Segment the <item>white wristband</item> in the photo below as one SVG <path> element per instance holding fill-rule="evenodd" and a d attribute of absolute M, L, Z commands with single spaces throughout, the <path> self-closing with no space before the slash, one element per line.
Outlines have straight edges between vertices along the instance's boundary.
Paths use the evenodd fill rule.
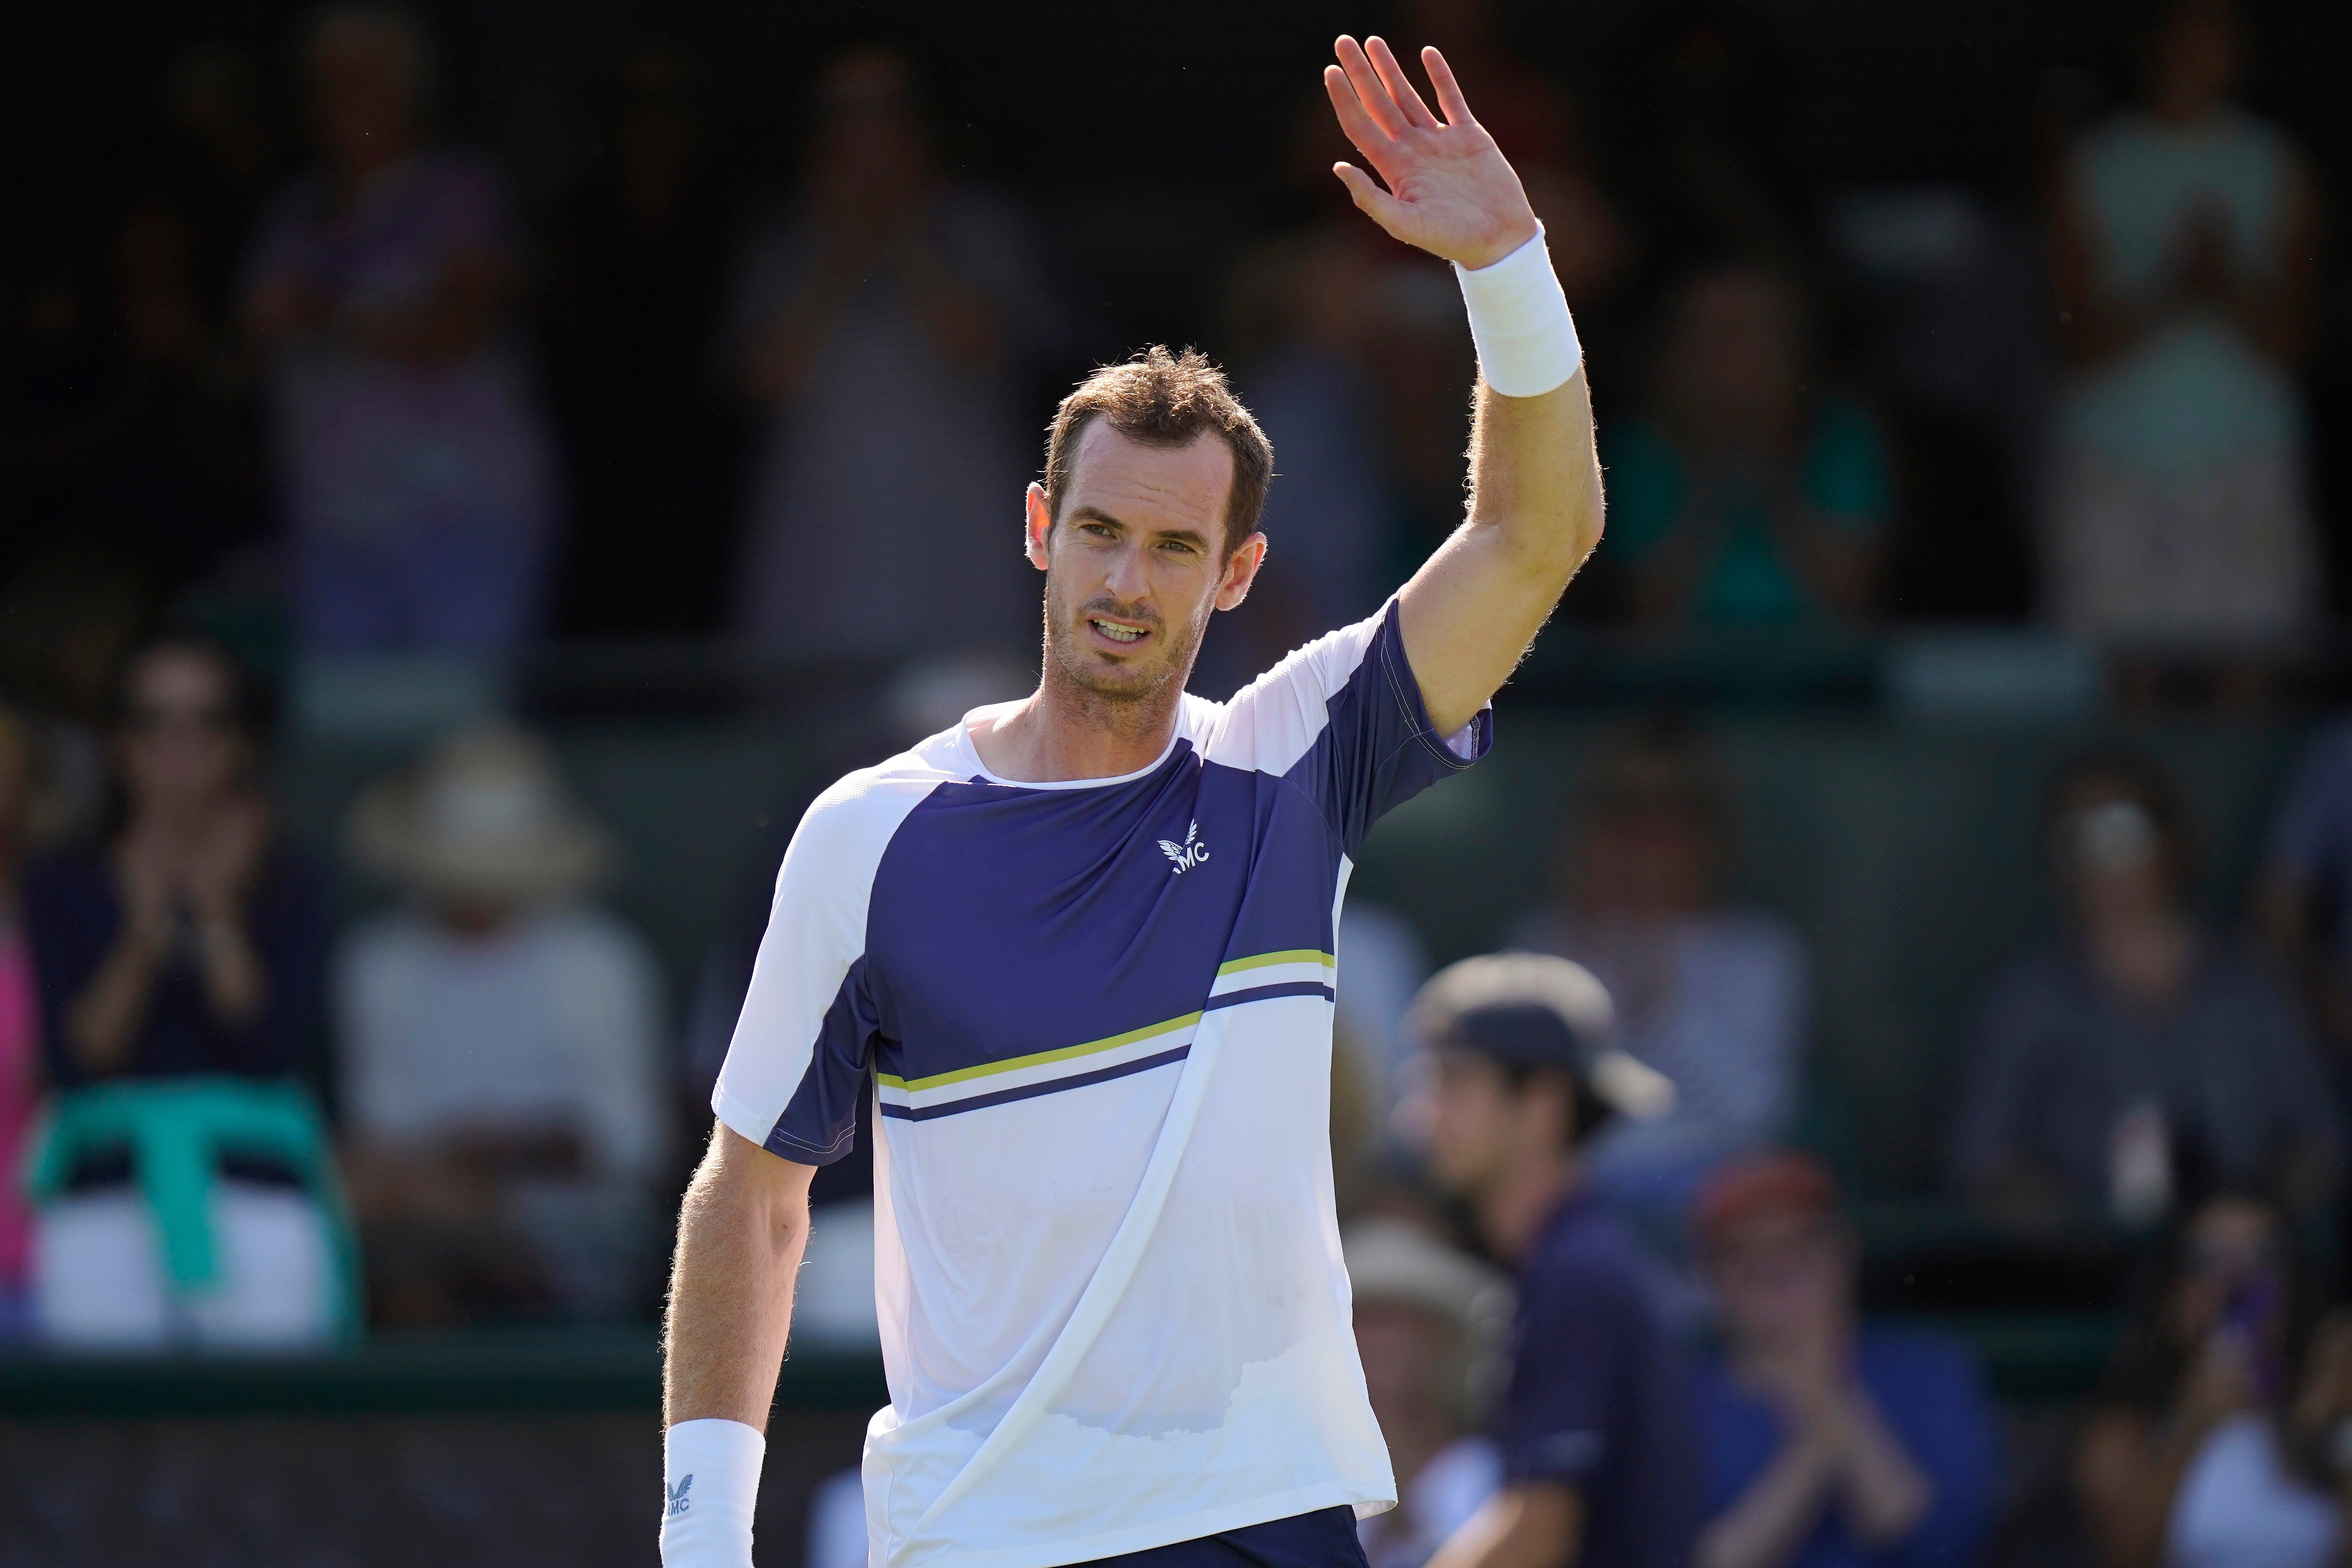
<path fill-rule="evenodd" d="M 659 1541 L 663 1568 L 751 1568 L 753 1515 L 764 1451 L 763 1435 L 746 1424 L 719 1417 L 682 1421 L 669 1426 L 665 1436 L 665 1498 Z"/>
<path fill-rule="evenodd" d="M 1550 263 L 1540 223 L 1538 235 L 1505 258 L 1475 271 L 1453 264 L 1466 303 L 1480 368 L 1490 389 L 1507 397 L 1530 397 L 1552 391 L 1571 378 L 1580 364 L 1580 348 L 1564 295 Z"/>

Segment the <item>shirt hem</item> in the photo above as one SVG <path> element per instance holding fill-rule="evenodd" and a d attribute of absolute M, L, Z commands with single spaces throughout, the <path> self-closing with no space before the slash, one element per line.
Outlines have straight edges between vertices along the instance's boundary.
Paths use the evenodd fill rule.
<path fill-rule="evenodd" d="M 1360 1518 L 1396 1506 L 1394 1482 L 1359 1479 L 1329 1482 L 1116 1531 L 1063 1542 L 1027 1544 L 982 1552 L 941 1550 L 879 1559 L 889 1568 L 943 1568 L 951 1562 L 959 1568 L 1059 1568 L 1161 1547 L 1342 1505 L 1356 1505 Z"/>

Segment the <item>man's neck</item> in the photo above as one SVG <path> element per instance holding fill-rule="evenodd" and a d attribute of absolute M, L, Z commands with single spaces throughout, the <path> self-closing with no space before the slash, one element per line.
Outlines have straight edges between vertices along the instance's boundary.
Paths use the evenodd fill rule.
<path fill-rule="evenodd" d="M 1550 1161 L 1530 1161 L 1514 1166 L 1507 1174 L 1474 1198 L 1472 1207 L 1481 1235 L 1496 1257 L 1515 1263 L 1532 1250 L 1544 1227 L 1559 1205 L 1584 1184 L 1582 1163 L 1564 1151 Z"/>
<path fill-rule="evenodd" d="M 1039 689 L 1026 699 L 971 731 L 971 739 L 987 770 L 1002 778 L 1024 783 L 1053 783 L 1118 777 L 1147 768 L 1163 754 L 1172 735 L 1183 682 L 1175 679 L 1150 694 L 1124 700 L 1108 699 L 1075 685 L 1060 671 L 1049 652 Z"/>

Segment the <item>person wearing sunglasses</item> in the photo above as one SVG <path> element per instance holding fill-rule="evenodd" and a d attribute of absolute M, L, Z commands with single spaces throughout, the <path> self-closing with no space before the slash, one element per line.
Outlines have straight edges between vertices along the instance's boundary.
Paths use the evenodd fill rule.
<path fill-rule="evenodd" d="M 34 868 L 26 879 L 26 916 L 45 1017 L 48 1075 L 61 1088 L 114 1078 L 220 1073 L 272 1078 L 289 1073 L 318 1034 L 327 918 L 323 888 L 314 871 L 280 844 L 256 777 L 258 752 L 254 702 L 241 671 L 227 651 L 201 637 L 165 636 L 132 653 L 117 685 L 110 758 L 116 800 L 99 842 L 62 852 Z"/>

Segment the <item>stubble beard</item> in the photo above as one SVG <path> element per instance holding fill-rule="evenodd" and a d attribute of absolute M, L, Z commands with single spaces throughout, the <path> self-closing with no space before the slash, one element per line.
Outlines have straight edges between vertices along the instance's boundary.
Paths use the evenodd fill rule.
<path fill-rule="evenodd" d="M 1204 627 L 1204 618 L 1172 626 L 1161 617 L 1126 609 L 1114 599 L 1100 595 L 1061 615 L 1049 576 L 1045 603 L 1045 650 L 1047 665 L 1087 700 L 1123 710 L 1182 689 L 1197 654 Z M 1166 645 L 1149 664 L 1105 665 L 1079 642 L 1080 629 L 1092 614 L 1150 624 L 1155 640 Z"/>

